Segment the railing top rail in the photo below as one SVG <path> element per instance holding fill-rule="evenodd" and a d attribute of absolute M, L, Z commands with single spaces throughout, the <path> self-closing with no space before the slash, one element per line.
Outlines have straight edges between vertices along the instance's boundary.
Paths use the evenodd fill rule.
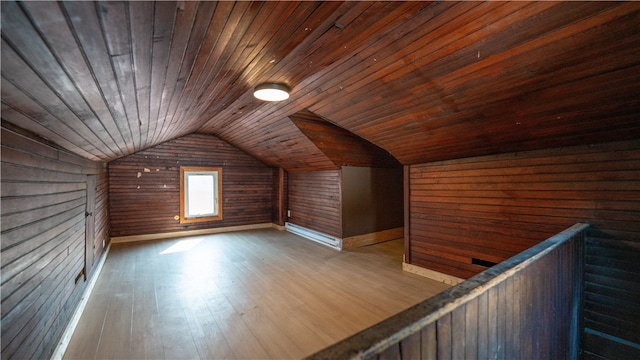
<path fill-rule="evenodd" d="M 387 319 L 340 342 L 324 349 L 308 357 L 309 360 L 328 359 L 352 359 L 367 358 L 380 352 L 419 331 L 448 313 L 481 295 L 488 290 L 552 251 L 569 240 L 584 233 L 590 224 L 578 223 L 530 248 L 439 294 Z"/>

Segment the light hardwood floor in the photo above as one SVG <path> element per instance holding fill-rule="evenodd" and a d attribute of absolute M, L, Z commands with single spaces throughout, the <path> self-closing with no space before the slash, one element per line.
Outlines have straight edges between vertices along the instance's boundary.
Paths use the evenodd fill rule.
<path fill-rule="evenodd" d="M 277 359 L 302 358 L 374 324 L 446 289 L 447 285 L 401 271 L 403 247 L 401 240 L 340 252 L 289 233 L 266 229 L 157 241 L 113 245 L 64 357 L 70 359 Z"/>

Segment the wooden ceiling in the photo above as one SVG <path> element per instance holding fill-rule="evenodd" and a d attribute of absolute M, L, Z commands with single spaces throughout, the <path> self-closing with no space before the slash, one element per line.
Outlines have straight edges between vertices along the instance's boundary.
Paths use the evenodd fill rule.
<path fill-rule="evenodd" d="M 323 151 L 308 147 L 310 141 L 289 117 L 306 110 L 385 150 L 404 165 L 464 157 L 635 138 L 640 138 L 640 2 L 278 2 L 21 2 L 2 2 L 2 122 L 23 128 L 87 158 L 106 162 L 190 133 L 213 134 L 266 163 L 289 170 L 334 167 L 331 161 L 317 161 Z M 293 89 L 289 100 L 278 103 L 262 102 L 252 97 L 252 88 L 262 82 L 283 82 Z"/>

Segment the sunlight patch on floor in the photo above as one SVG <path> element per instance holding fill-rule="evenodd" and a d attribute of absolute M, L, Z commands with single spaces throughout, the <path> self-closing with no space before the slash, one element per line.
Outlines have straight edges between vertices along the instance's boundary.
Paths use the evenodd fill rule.
<path fill-rule="evenodd" d="M 185 252 L 190 250 L 197 246 L 201 242 L 203 238 L 197 238 L 195 239 L 190 239 L 182 240 L 178 242 L 161 252 L 160 255 L 162 255 L 180 252 Z"/>

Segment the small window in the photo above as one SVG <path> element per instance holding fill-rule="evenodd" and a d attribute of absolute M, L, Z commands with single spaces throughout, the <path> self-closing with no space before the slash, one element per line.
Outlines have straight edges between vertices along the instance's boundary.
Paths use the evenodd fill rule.
<path fill-rule="evenodd" d="M 204 222 L 222 219 L 222 203 L 221 168 L 193 167 L 180 167 L 180 223 Z"/>

